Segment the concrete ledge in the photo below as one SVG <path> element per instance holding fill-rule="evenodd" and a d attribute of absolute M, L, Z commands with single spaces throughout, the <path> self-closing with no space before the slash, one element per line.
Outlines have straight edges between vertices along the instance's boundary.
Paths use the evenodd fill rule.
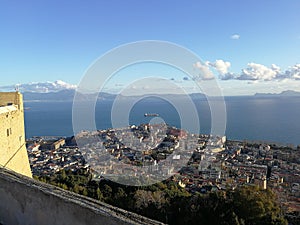
<path fill-rule="evenodd" d="M 86 197 L 61 189 L 57 187 L 40 182 L 7 170 L 0 167 L 0 225 L 57 225 L 84 225 L 103 224 L 107 225 L 124 224 L 148 224 L 153 225 L 162 223 L 138 215 Z"/>

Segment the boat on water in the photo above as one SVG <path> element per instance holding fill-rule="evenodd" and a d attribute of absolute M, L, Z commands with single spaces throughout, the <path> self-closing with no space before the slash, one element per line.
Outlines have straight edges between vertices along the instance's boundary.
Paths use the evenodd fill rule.
<path fill-rule="evenodd" d="M 156 113 L 145 113 L 144 116 L 147 117 L 157 117 L 160 115 Z"/>

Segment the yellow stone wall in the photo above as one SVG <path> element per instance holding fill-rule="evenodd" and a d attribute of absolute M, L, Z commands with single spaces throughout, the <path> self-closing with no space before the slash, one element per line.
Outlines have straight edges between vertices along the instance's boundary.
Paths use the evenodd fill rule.
<path fill-rule="evenodd" d="M 31 171 L 28 158 L 25 142 L 24 119 L 24 110 L 23 105 L 22 94 L 18 92 L 8 92 L 6 93 L 0 92 L 0 155 L 0 167 L 5 167 L 19 173 L 27 176 L 32 177 Z M 17 110 L 1 110 L 2 109 L 9 105 L 16 106 Z"/>

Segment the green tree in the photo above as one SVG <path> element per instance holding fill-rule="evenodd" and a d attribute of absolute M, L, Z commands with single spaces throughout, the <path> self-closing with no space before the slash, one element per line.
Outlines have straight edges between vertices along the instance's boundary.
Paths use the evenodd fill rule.
<path fill-rule="evenodd" d="M 77 193 L 78 195 L 79 191 L 79 185 L 75 184 L 73 188 L 73 192 Z"/>
<path fill-rule="evenodd" d="M 96 199 L 99 200 L 103 200 L 103 195 L 99 187 L 98 187 L 96 191 Z"/>
<path fill-rule="evenodd" d="M 87 188 L 83 187 L 82 191 L 82 195 L 87 196 L 88 196 L 88 193 Z"/>
<path fill-rule="evenodd" d="M 109 203 L 113 202 L 112 197 L 112 189 L 109 185 L 105 184 L 102 190 L 101 190 L 103 194 L 104 198 L 105 201 Z"/>
<path fill-rule="evenodd" d="M 233 210 L 239 218 L 246 222 L 244 224 L 258 225 L 262 224 L 269 225 L 286 225 L 288 224 L 284 217 L 282 212 L 279 206 L 276 202 L 276 198 L 274 193 L 270 190 L 262 190 L 258 188 L 260 187 L 254 186 L 249 186 L 240 188 L 232 194 L 233 199 L 232 200 Z"/>

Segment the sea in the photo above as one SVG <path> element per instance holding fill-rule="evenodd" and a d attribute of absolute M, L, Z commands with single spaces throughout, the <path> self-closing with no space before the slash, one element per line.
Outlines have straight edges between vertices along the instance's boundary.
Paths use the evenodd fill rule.
<path fill-rule="evenodd" d="M 286 144 L 295 146 L 300 144 L 300 97 L 267 97 L 239 96 L 237 97 L 225 97 L 225 118 L 226 126 L 224 132 L 228 139 L 235 140 L 248 140 Z M 74 135 L 72 123 L 72 110 L 73 102 L 53 101 L 25 101 L 25 124 L 26 138 L 30 138 L 36 136 L 70 136 Z M 128 125 L 137 125 L 143 123 L 152 123 L 154 118 L 144 116 L 145 113 L 156 113 L 160 115 L 156 122 L 160 122 L 164 121 L 167 124 L 181 128 L 182 124 L 182 117 L 189 118 L 188 113 L 181 115 L 171 103 L 165 100 L 156 98 L 148 98 L 136 102 L 130 110 L 126 121 Z M 95 122 L 98 130 L 112 128 L 112 113 L 113 100 L 102 100 L 97 102 L 95 109 Z M 204 99 L 196 99 L 193 101 L 198 115 L 200 128 L 199 133 L 208 134 L 212 133 L 212 114 L 209 102 Z M 194 124 L 197 121 L 189 121 Z M 182 102 L 183 106 L 186 103 Z M 85 103 L 83 102 L 83 108 Z"/>

